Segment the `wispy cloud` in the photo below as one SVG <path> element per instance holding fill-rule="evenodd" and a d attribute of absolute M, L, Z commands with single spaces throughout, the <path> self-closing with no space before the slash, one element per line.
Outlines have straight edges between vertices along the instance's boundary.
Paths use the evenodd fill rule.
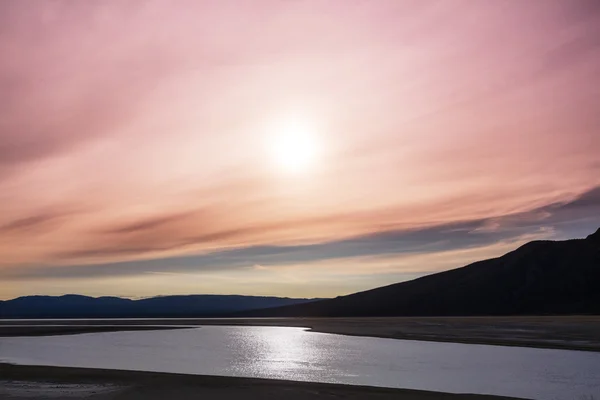
<path fill-rule="evenodd" d="M 600 225 L 600 200 L 597 187 L 568 202 L 548 205 L 521 214 L 406 230 L 393 230 L 315 244 L 274 246 L 270 245 L 248 246 L 210 252 L 205 254 L 85 265 L 61 265 L 0 270 L 0 275 L 6 279 L 55 278 L 81 278 L 99 276 L 129 276 L 150 273 L 198 273 L 247 269 L 266 270 L 287 265 L 306 265 L 332 260 L 341 263 L 368 257 L 383 257 L 434 254 L 442 254 L 486 247 L 505 242 L 519 242 L 541 238 L 555 238 L 562 239 L 571 235 L 575 229 L 581 238 Z M 433 272 L 435 266 L 405 266 L 405 272 L 411 272 L 415 270 Z M 121 247 L 122 254 L 144 252 L 145 248 Z M 89 253 L 102 250 L 96 249 Z"/>

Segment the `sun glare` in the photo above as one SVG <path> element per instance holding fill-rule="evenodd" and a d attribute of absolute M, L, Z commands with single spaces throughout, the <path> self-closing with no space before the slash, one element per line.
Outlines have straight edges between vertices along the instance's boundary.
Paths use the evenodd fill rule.
<path fill-rule="evenodd" d="M 280 122 L 274 126 L 270 139 L 270 145 L 271 155 L 276 165 L 283 171 L 297 173 L 305 171 L 312 167 L 316 160 L 319 148 L 317 142 L 315 129 L 306 122 L 294 119 L 287 119 Z"/>

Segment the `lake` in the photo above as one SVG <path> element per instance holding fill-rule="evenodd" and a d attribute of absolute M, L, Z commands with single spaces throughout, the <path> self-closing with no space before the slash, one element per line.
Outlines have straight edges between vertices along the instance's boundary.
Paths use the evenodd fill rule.
<path fill-rule="evenodd" d="M 546 400 L 573 400 L 600 399 L 600 353 L 576 351 L 430 342 L 347 336 L 308 332 L 304 328 L 204 326 L 199 328 L 162 331 L 95 333 L 67 336 L 0 338 L 0 361 L 24 364 L 67 366 L 264 378 L 431 390 L 445 392 L 491 394 Z"/>

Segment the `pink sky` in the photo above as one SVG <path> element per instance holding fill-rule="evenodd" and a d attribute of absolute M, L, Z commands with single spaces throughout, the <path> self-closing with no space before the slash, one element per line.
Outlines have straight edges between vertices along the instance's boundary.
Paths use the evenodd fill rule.
<path fill-rule="evenodd" d="M 598 222 L 600 173 L 600 8 L 592 1 L 252 1 L 7 1 L 0 6 L 0 299 L 29 294 L 79 294 L 141 296 L 175 293 L 226 293 L 303 296 L 335 296 L 465 264 L 508 251 L 527 240 L 580 234 Z M 319 154 L 308 169 L 294 173 L 283 171 L 270 154 L 273 123 L 290 116 L 312 127 Z M 425 236 L 413 248 L 409 236 L 457 224 L 478 238 L 435 249 L 421 249 Z M 267 246 L 325 246 L 343 246 L 333 254 L 330 247 L 302 262 L 279 255 L 273 262 L 257 264 L 251 251 Z M 393 233 L 404 250 L 355 251 L 355 238 L 372 238 L 383 232 Z M 233 266 L 201 257 L 246 249 Z M 173 267 L 169 260 L 198 256 L 198 266 Z M 591 198 L 594 205 L 572 214 L 570 206 Z M 123 273 L 101 273 L 122 264 Z"/>

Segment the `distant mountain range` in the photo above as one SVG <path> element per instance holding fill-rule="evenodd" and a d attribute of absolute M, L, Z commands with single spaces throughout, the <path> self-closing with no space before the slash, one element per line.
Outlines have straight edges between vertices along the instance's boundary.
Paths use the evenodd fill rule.
<path fill-rule="evenodd" d="M 270 297 L 226 295 L 190 295 L 157 297 L 138 300 L 134 300 L 116 297 L 102 297 L 98 298 L 76 295 L 55 296 L 28 296 L 6 301 L 0 301 L 0 318 L 151 318 L 202 317 L 218 316 L 255 309 L 260 309 L 305 303 L 319 299 L 301 299 Z"/>
<path fill-rule="evenodd" d="M 533 241 L 501 257 L 473 263 L 464 267 L 423 277 L 418 279 L 336 298 L 303 304 L 242 313 L 243 316 L 280 317 L 356 317 L 379 316 L 460 316 L 483 315 L 549 315 L 572 314 L 600 314 L 600 229 L 586 238 L 563 241 Z"/>
<path fill-rule="evenodd" d="M 95 298 L 75 295 L 57 296 L 31 296 L 0 302 L 0 318 L 61 318 L 206 317 L 234 316 L 243 317 L 357 317 L 380 316 L 443 316 L 600 314 L 600 230 L 586 238 L 562 241 L 533 241 L 501 257 L 477 262 L 460 268 L 430 275 L 417 279 L 332 299 L 298 299 L 271 297 L 216 295 L 169 296 L 135 300 L 112 297 Z"/>

